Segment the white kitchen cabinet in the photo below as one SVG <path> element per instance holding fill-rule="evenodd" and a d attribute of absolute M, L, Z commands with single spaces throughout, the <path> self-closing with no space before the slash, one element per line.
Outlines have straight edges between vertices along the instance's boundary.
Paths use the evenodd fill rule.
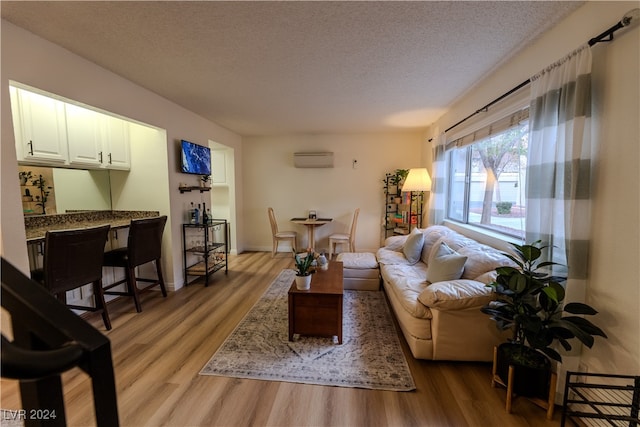
<path fill-rule="evenodd" d="M 19 163 L 89 169 L 109 169 L 130 170 L 131 166 L 130 155 L 129 124 L 124 120 L 70 103 L 65 102 L 16 87 L 11 86 L 10 91 L 15 134 L 17 155 Z"/>
<path fill-rule="evenodd" d="M 131 165 L 130 158 L 129 124 L 123 120 L 112 116 L 102 115 L 103 141 L 103 166 L 109 169 L 130 170 Z"/>
<path fill-rule="evenodd" d="M 16 139 L 16 149 L 19 162 L 25 162 L 58 165 L 68 164 L 67 138 L 64 103 L 55 99 L 14 87 L 15 91 L 16 107 Z"/>
<path fill-rule="evenodd" d="M 70 164 L 76 166 L 83 166 L 89 168 L 98 168 L 130 170 L 129 128 L 128 123 L 121 119 L 70 104 L 66 104 L 68 137 Z"/>
<path fill-rule="evenodd" d="M 65 104 L 67 129 L 69 160 L 70 165 L 76 166 L 97 167 L 101 167 L 103 163 L 103 146 L 102 135 L 100 131 L 100 114 L 91 110 L 71 104 Z"/>

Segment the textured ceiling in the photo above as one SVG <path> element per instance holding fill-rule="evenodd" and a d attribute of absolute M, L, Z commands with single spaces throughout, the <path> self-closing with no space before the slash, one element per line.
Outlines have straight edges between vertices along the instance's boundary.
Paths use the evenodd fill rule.
<path fill-rule="evenodd" d="M 581 2 L 542 1 L 360 2 L 282 2 L 212 1 L 64 2 L 1 2 L 3 18 L 63 47 L 241 135 L 259 135 L 293 133 L 371 132 L 407 129 L 423 129 L 441 116 L 449 105 L 482 78 L 579 6 Z"/>

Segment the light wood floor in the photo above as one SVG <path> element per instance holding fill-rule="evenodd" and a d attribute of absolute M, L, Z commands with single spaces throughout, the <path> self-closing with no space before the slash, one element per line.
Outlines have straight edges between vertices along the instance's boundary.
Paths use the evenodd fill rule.
<path fill-rule="evenodd" d="M 434 362 L 413 359 L 402 337 L 401 341 L 417 386 L 414 392 L 395 392 L 319 386 L 198 375 L 199 371 L 281 270 L 292 266 L 290 257 L 284 253 L 271 260 L 270 253 L 247 253 L 231 257 L 228 275 L 220 272 L 215 273 L 208 288 L 196 283 L 171 294 L 164 300 L 158 292 L 143 295 L 143 312 L 136 315 L 132 300 L 121 299 L 109 304 L 113 329 L 107 333 L 99 317 L 90 317 L 89 321 L 111 339 L 118 396 L 119 416 L 122 426 L 483 426 L 557 426 L 561 414 L 557 411 L 553 422 L 545 421 L 545 411 L 524 399 L 515 399 L 512 416 L 504 412 L 505 390 L 490 387 L 490 364 Z M 63 376 L 68 424 L 72 426 L 86 426 L 95 424 L 90 384 L 87 376 L 76 368 Z M 20 397 L 15 381 L 2 380 L 0 395 L 2 409 L 20 409 Z"/>

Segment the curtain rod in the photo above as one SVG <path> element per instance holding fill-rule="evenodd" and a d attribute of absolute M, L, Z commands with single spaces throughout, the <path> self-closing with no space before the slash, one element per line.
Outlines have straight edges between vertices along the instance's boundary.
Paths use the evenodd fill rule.
<path fill-rule="evenodd" d="M 591 46 L 601 42 L 608 42 L 614 40 L 614 32 L 622 28 L 631 24 L 631 22 L 640 18 L 640 8 L 635 8 L 626 13 L 620 21 L 602 33 L 588 41 L 588 45 Z M 456 123 L 445 130 L 445 133 L 458 126 L 469 119 L 482 112 L 486 112 L 488 108 L 527 85 L 531 83 L 531 79 L 526 80 L 484 106 Z"/>

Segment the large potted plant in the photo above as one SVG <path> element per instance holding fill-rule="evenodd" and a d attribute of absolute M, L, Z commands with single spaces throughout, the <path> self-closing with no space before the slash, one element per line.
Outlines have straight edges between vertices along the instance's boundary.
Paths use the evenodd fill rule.
<path fill-rule="evenodd" d="M 315 260 L 315 256 L 312 250 L 308 250 L 304 256 L 302 256 L 296 252 L 294 247 L 293 252 L 295 262 L 296 272 L 296 285 L 298 289 L 302 290 L 306 290 L 310 289 L 311 277 L 313 261 Z"/>
<path fill-rule="evenodd" d="M 567 278 L 549 273 L 549 268 L 557 263 L 542 260 L 543 251 L 549 246 L 543 246 L 540 240 L 528 245 L 514 245 L 515 255 L 505 253 L 516 265 L 496 268 L 498 274 L 495 282 L 488 284 L 494 289 L 496 298 L 480 310 L 491 316 L 500 330 L 512 330 L 512 336 L 507 342 L 500 345 L 497 352 L 496 374 L 506 384 L 509 365 L 515 367 L 515 377 L 514 392 L 519 395 L 531 397 L 543 397 L 548 394 L 551 365 L 550 360 L 562 361 L 561 355 L 554 347 L 557 343 L 568 352 L 572 347 L 570 340 L 576 338 L 590 349 L 594 343 L 594 336 L 607 337 L 604 332 L 588 320 L 581 316 L 597 314 L 597 311 L 587 304 L 575 302 L 564 304 L 565 290 L 562 284 Z M 577 316 L 563 316 L 563 312 Z"/>

